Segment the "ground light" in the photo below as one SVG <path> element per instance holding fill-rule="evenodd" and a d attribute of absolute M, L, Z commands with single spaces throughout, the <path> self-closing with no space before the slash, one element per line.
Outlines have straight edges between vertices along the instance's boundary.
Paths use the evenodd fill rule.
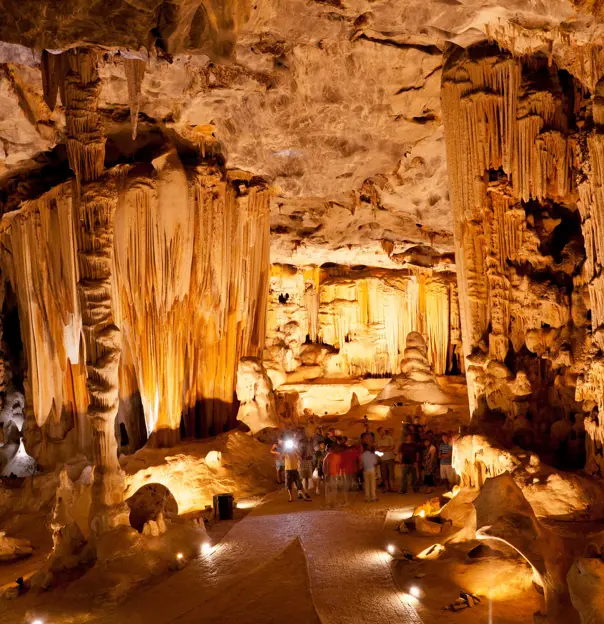
<path fill-rule="evenodd" d="M 32 621 L 31 624 L 44 624 L 44 621 L 41 619 L 36 619 Z"/>
<path fill-rule="evenodd" d="M 409 590 L 410 595 L 411 595 L 416 598 L 419 598 L 421 595 L 421 590 L 416 586 L 411 586 Z"/>
<path fill-rule="evenodd" d="M 184 556 L 183 553 L 177 553 L 176 557 L 178 560 L 182 560 Z"/>
<path fill-rule="evenodd" d="M 293 450 L 295 447 L 295 441 L 291 439 L 287 439 L 286 441 L 285 439 L 285 449 L 288 450 Z"/>
<path fill-rule="evenodd" d="M 210 542 L 204 542 L 201 547 L 201 550 L 202 554 L 208 554 L 211 552 L 212 548 L 212 546 Z"/>
<path fill-rule="evenodd" d="M 392 544 L 388 544 L 386 548 L 387 551 L 392 555 L 395 553 L 396 549 L 394 545 Z"/>

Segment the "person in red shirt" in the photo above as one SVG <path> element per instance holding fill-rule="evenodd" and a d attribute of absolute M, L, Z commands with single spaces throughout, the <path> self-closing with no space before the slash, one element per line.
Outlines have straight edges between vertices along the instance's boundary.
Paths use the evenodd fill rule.
<path fill-rule="evenodd" d="M 325 481 L 325 486 L 326 506 L 335 506 L 337 499 L 338 486 L 341 479 L 341 468 L 342 452 L 338 445 L 331 445 L 328 449 L 323 461 L 323 470 Z"/>
<path fill-rule="evenodd" d="M 361 444 L 346 448 L 342 453 L 341 462 L 341 470 L 343 478 L 343 482 L 344 504 L 348 504 L 348 493 L 352 488 L 353 483 L 358 479 L 358 475 L 360 468 L 360 460 L 362 452 Z"/>

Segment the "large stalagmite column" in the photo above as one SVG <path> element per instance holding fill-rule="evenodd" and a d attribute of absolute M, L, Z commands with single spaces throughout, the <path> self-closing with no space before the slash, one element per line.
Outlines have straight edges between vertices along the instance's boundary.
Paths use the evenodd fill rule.
<path fill-rule="evenodd" d="M 535 355 L 555 360 L 570 325 L 571 308 L 567 291 L 556 285 L 556 272 L 564 272 L 555 265 L 551 255 L 541 253 L 542 239 L 527 213 L 527 202 L 535 202 L 528 210 L 539 210 L 549 218 L 550 200 L 564 201 L 572 189 L 572 155 L 575 140 L 570 134 L 565 97 L 555 67 L 548 65 L 545 58 L 533 58 L 525 63 L 494 46 L 483 44 L 466 49 L 452 48 L 447 57 L 442 80 L 442 97 L 450 190 L 454 211 L 456 256 L 462 336 L 467 368 L 471 412 L 481 407 L 500 410 L 520 423 L 525 415 L 532 389 L 516 355 L 525 347 Z M 570 271 L 579 272 L 581 258 Z M 508 367 L 510 354 L 515 363 Z"/>
<path fill-rule="evenodd" d="M 92 427 L 92 448 L 94 467 L 93 488 L 90 518 L 92 531 L 98 534 L 128 522 L 128 510 L 123 500 L 124 490 L 123 477 L 118 463 L 114 424 L 118 408 L 118 372 L 121 350 L 120 333 L 114 319 L 113 249 L 114 215 L 117 202 L 117 193 L 114 180 L 110 177 L 99 179 L 104 167 L 104 153 L 105 141 L 97 107 L 100 88 L 96 50 L 78 49 L 67 52 L 68 69 L 65 79 L 65 102 L 68 139 L 67 143 L 70 166 L 76 174 L 76 182 L 81 193 L 75 193 L 77 255 L 79 272 L 78 289 L 86 357 L 87 385 L 89 396 L 88 417 Z"/>

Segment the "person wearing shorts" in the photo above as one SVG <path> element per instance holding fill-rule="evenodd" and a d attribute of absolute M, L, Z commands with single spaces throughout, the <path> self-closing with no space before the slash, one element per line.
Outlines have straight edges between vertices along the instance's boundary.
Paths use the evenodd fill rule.
<path fill-rule="evenodd" d="M 298 468 L 298 463 L 300 458 L 300 454 L 298 448 L 284 450 L 284 455 L 286 483 L 289 498 L 289 502 L 293 502 L 293 486 L 297 488 L 299 500 L 303 498 L 307 501 L 311 500 L 302 482 Z"/>
<path fill-rule="evenodd" d="M 283 474 L 285 464 L 283 454 L 283 438 L 279 437 L 273 445 L 270 452 L 275 456 L 275 463 L 277 475 L 277 483 L 280 484 L 284 483 Z"/>

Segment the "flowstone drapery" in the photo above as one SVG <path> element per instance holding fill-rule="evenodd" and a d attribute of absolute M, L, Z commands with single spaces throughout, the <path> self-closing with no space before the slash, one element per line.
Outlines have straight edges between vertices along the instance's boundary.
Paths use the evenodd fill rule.
<path fill-rule="evenodd" d="M 217 433 L 234 424 L 237 411 L 234 397 L 237 366 L 241 356 L 259 357 L 264 340 L 264 319 L 268 282 L 268 194 L 260 182 L 240 172 L 226 173 L 214 164 L 185 169 L 173 149 L 148 165 L 109 169 L 98 182 L 82 183 L 82 200 L 76 201 L 76 188 L 67 182 L 8 216 L 2 223 L 3 269 L 19 295 L 34 410 L 39 425 L 70 416 L 77 437 L 69 442 L 71 452 L 89 452 L 92 421 L 84 416 L 96 396 L 117 411 L 118 385 L 123 404 L 129 392 L 140 392 L 148 434 L 160 445 L 173 444 L 180 436 L 181 414 L 188 437 Z M 88 360 L 88 392 L 83 384 L 80 337 L 85 332 L 95 336 L 102 348 L 86 342 L 86 353 L 102 359 L 103 371 L 94 360 Z M 64 242 L 60 247 L 50 243 L 57 236 Z M 110 421 L 112 437 L 115 417 L 113 412 Z"/>
<path fill-rule="evenodd" d="M 429 347 L 429 358 L 437 374 L 442 375 L 457 368 L 457 350 L 461 348 L 455 281 L 451 271 L 416 268 L 390 270 L 336 266 L 330 267 L 295 267 L 273 264 L 267 318 L 267 354 L 289 373 L 301 365 L 301 348 L 305 342 L 334 347 L 338 352 L 337 359 L 342 376 L 385 376 L 399 373 L 407 335 L 412 331 L 418 331 L 426 336 Z"/>
<path fill-rule="evenodd" d="M 455 215 L 455 241 L 461 319 L 471 410 L 478 414 L 494 410 L 505 414 L 509 431 L 529 428 L 544 433 L 555 419 L 581 410 L 574 397 L 574 389 L 589 343 L 590 320 L 585 303 L 586 291 L 583 269 L 585 251 L 579 217 L 574 199 L 574 156 L 579 134 L 575 119 L 583 103 L 581 90 L 544 57 L 516 58 L 491 45 L 483 44 L 463 50 L 457 49 L 449 53 L 443 74 L 442 92 L 450 186 Z"/>

